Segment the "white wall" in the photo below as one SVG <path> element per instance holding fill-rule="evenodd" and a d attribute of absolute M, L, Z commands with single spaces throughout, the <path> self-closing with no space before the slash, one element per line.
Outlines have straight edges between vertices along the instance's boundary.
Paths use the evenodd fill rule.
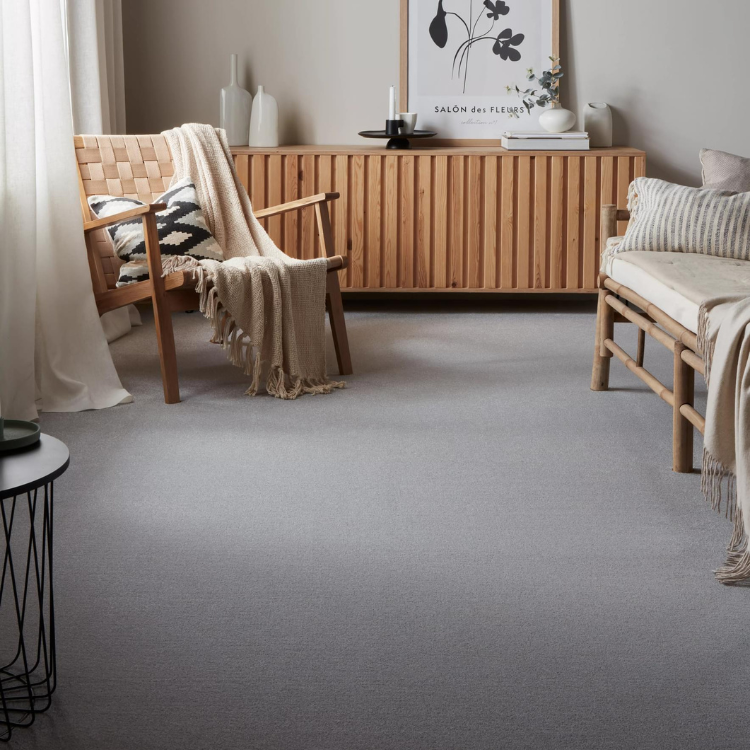
<path fill-rule="evenodd" d="M 228 82 L 230 52 L 238 52 L 244 65 L 244 84 L 253 92 L 262 83 L 279 101 L 282 143 L 359 144 L 358 130 L 380 126 L 388 85 L 399 81 L 399 0 L 127 0 L 123 2 L 128 130 L 135 133 L 156 132 L 191 120 L 218 124 L 219 89 Z M 649 174 L 686 183 L 699 182 L 698 150 L 704 145 L 750 156 L 750 99 L 743 89 L 750 29 L 750 1 L 738 0 L 562 0 L 562 55 L 566 76 L 563 98 L 577 112 L 586 101 L 607 100 L 615 110 L 615 142 L 644 148 L 649 154 Z"/>

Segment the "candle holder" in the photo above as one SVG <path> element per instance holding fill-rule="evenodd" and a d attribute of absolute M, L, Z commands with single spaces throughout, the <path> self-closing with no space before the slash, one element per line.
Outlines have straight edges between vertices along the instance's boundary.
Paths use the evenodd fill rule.
<path fill-rule="evenodd" d="M 362 131 L 358 134 L 363 138 L 389 139 L 386 148 L 393 150 L 404 150 L 410 148 L 410 139 L 416 138 L 417 139 L 433 137 L 437 134 L 432 131 L 415 130 L 413 133 L 406 135 L 399 134 L 399 129 L 405 125 L 404 120 L 393 120 L 387 119 L 385 125 L 385 130 L 375 131 Z"/>
<path fill-rule="evenodd" d="M 386 122 L 385 133 L 389 136 L 399 136 L 399 128 L 404 126 L 403 120 L 393 120 L 387 119 Z"/>

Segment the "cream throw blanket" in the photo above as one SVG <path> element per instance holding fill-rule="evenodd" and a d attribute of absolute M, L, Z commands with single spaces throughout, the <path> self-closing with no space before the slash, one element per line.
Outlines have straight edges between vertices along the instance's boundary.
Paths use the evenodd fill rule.
<path fill-rule="evenodd" d="M 750 581 L 750 297 L 721 297 L 704 302 L 700 310 L 698 344 L 706 365 L 706 379 L 708 390 L 702 477 L 703 492 L 713 508 L 720 511 L 723 504 L 727 515 L 733 520 L 734 529 L 725 565 L 716 571 L 717 579 L 726 585 Z"/>
<path fill-rule="evenodd" d="M 330 381 L 326 375 L 325 342 L 325 306 L 327 263 L 325 258 L 303 261 L 292 259 L 277 248 L 254 215 L 249 198 L 236 173 L 224 132 L 207 125 L 189 124 L 163 133 L 170 147 L 175 167 L 173 183 L 188 176 L 194 183 L 207 224 L 223 251 L 225 261 L 196 260 L 184 257 L 165 260 L 164 273 L 193 269 L 197 273 L 201 312 L 211 321 L 214 331 L 213 340 L 227 350 L 231 362 L 253 377 L 247 394 L 255 395 L 265 374 L 267 392 L 281 399 L 294 399 L 303 394 L 322 394 L 343 387 L 345 383 Z"/>

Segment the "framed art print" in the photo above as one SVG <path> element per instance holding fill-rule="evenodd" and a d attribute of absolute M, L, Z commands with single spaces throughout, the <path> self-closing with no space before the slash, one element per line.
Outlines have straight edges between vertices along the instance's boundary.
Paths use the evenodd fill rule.
<path fill-rule="evenodd" d="M 418 114 L 418 127 L 436 131 L 440 140 L 467 141 L 499 140 L 502 132 L 510 127 L 521 130 L 536 129 L 541 108 L 536 108 L 528 115 L 517 94 L 506 91 L 507 86 L 526 88 L 528 68 L 539 74 L 551 66 L 550 58 L 559 56 L 559 0 L 401 0 L 401 109 Z M 520 119 L 510 119 L 510 112 L 516 112 Z"/>

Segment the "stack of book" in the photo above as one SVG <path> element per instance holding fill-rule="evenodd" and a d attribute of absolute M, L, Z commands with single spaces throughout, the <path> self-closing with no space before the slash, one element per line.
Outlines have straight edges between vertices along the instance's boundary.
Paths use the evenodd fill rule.
<path fill-rule="evenodd" d="M 590 150 L 588 132 L 572 131 L 561 133 L 537 132 L 515 132 L 507 131 L 502 134 L 501 143 L 503 148 L 514 151 L 535 150 L 558 150 L 562 151 L 579 150 Z"/>

